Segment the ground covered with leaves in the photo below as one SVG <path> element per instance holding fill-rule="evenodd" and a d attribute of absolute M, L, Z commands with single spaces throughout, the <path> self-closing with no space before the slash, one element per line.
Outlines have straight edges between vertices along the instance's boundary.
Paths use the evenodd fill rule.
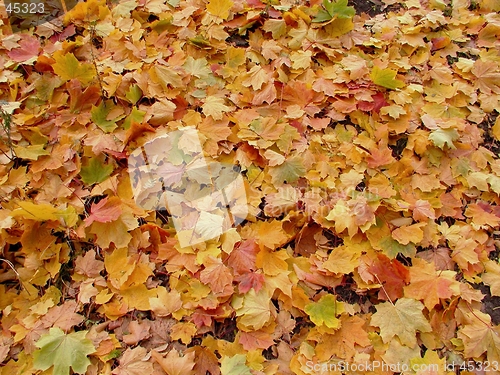
<path fill-rule="evenodd" d="M 86 0 L 58 19 L 13 34 L 6 19 L 1 27 L 0 58 L 1 139 L 0 146 L 0 282 L 0 374 L 182 374 L 428 374 L 425 365 L 439 364 L 436 374 L 500 374 L 500 267 L 497 256 L 500 225 L 500 119 L 500 2 L 496 0 L 321 1 L 123 0 L 110 5 L 101 0 Z M 142 142 L 188 125 L 197 127 L 206 158 L 236 166 L 245 180 L 246 190 L 229 203 L 248 202 L 249 214 L 240 225 L 207 242 L 181 248 L 169 211 L 146 210 L 136 203 L 126 159 Z M 186 141 L 176 152 L 183 157 L 190 153 Z M 197 213 L 186 206 L 186 215 L 196 223 Z M 163 178 L 178 181 L 179 175 L 167 171 Z M 385 368 L 369 368 L 373 363 L 385 363 Z M 145 197 L 161 193 L 151 187 Z"/>

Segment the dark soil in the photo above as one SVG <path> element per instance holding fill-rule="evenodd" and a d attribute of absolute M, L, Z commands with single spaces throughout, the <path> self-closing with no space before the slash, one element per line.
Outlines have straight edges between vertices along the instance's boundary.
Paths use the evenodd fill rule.
<path fill-rule="evenodd" d="M 485 296 L 482 301 L 482 311 L 490 315 L 492 323 L 496 325 L 500 324 L 500 297 L 496 296 L 492 296 L 490 290 L 489 286 L 481 284 L 477 287 Z"/>
<path fill-rule="evenodd" d="M 483 146 L 488 149 L 496 155 L 500 155 L 500 141 L 496 140 L 493 135 L 492 128 L 498 116 L 498 112 L 494 111 L 492 113 L 488 114 L 482 122 L 477 126 L 484 131 L 482 136 L 483 140 Z"/>
<path fill-rule="evenodd" d="M 377 0 L 349 0 L 347 4 L 355 8 L 357 14 L 365 13 L 372 17 L 385 12 L 382 8 L 383 7 L 383 3 Z"/>

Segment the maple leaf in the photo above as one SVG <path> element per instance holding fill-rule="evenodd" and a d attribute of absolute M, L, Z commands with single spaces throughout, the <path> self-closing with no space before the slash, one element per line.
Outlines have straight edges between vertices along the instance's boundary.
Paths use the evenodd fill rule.
<path fill-rule="evenodd" d="M 237 354 L 230 357 L 226 356 L 221 359 L 221 366 L 220 370 L 222 375 L 253 375 L 249 368 L 246 364 L 246 354 Z"/>
<path fill-rule="evenodd" d="M 114 243 L 119 248 L 125 247 L 130 241 L 132 237 L 127 231 L 137 228 L 138 225 L 137 220 L 130 212 L 124 212 L 118 219 L 111 222 L 104 222 L 94 221 L 90 227 L 90 232 L 96 235 L 98 245 L 104 248 L 109 247 L 110 243 Z"/>
<path fill-rule="evenodd" d="M 226 20 L 229 16 L 229 12 L 234 3 L 230 0 L 210 0 L 206 7 L 209 13 L 224 20 Z"/>
<path fill-rule="evenodd" d="M 61 51 L 60 53 L 55 53 L 54 56 L 56 63 L 52 65 L 54 71 L 61 79 L 66 80 L 70 80 L 74 79 L 79 80 L 82 84 L 86 85 L 92 81 L 96 78 L 96 72 L 94 68 L 91 64 L 87 63 L 80 63 L 76 58 L 73 53 L 68 53 L 63 55 Z"/>
<path fill-rule="evenodd" d="M 423 238 L 424 234 L 421 228 L 426 225 L 423 223 L 418 223 L 420 224 L 406 225 L 396 229 L 392 233 L 392 237 L 402 245 L 407 245 L 411 242 L 418 245 Z"/>
<path fill-rule="evenodd" d="M 228 267 L 223 264 L 220 260 L 210 257 L 204 261 L 205 268 L 200 274 L 200 281 L 211 286 L 212 291 L 217 294 L 225 291 L 227 287 L 230 287 L 228 291 L 232 292 L 232 288 L 233 276 L 230 271 Z"/>
<path fill-rule="evenodd" d="M 343 303 L 336 300 L 336 296 L 330 294 L 326 294 L 321 297 L 318 302 L 314 302 L 309 304 L 305 306 L 305 311 L 309 316 L 312 322 L 318 326 L 324 325 L 329 328 L 338 328 L 340 325 L 340 321 L 337 316 L 341 315 L 344 311 Z"/>
<path fill-rule="evenodd" d="M 173 340 L 179 340 L 185 344 L 189 344 L 192 340 L 193 336 L 196 334 L 197 330 L 196 325 L 190 322 L 181 322 L 174 324 L 171 328 L 170 335 Z"/>
<path fill-rule="evenodd" d="M 212 72 L 208 66 L 208 62 L 205 58 L 195 59 L 193 57 L 189 56 L 186 60 L 183 66 L 186 71 L 191 74 L 199 78 L 205 78 L 209 76 Z"/>
<path fill-rule="evenodd" d="M 315 22 L 324 22 L 329 20 L 335 17 L 342 18 L 352 18 L 355 14 L 355 8 L 351 6 L 348 6 L 348 0 L 323 0 L 323 6 L 326 10 L 321 10 L 318 12 L 313 20 Z"/>
<path fill-rule="evenodd" d="M 103 182 L 110 176 L 114 168 L 112 164 L 106 164 L 102 162 L 97 158 L 91 158 L 87 164 L 81 168 L 80 175 L 83 182 L 90 185 Z"/>
<path fill-rule="evenodd" d="M 371 318 L 371 325 L 380 327 L 380 335 L 385 343 L 390 342 L 394 336 L 398 337 L 402 344 L 413 348 L 417 345 L 416 332 L 430 332 L 432 329 L 428 321 L 422 313 L 424 307 L 421 302 L 408 298 L 399 298 L 395 304 L 387 302 L 376 305 L 377 312 Z"/>
<path fill-rule="evenodd" d="M 243 275 L 256 269 L 256 256 L 259 251 L 259 248 L 255 241 L 251 239 L 247 239 L 235 247 L 231 252 L 225 261 L 232 268 L 235 275 Z"/>
<path fill-rule="evenodd" d="M 78 309 L 102 322 L 85 335 L 97 348 L 87 372 L 137 375 L 163 373 L 210 374 L 329 372 L 308 366 L 342 361 L 360 365 L 379 358 L 388 365 L 443 364 L 441 348 L 451 343 L 450 361 L 466 359 L 498 361 L 498 331 L 487 314 L 480 311 L 483 294 L 469 285 L 471 281 L 489 286 L 492 295 L 500 294 L 498 261 L 490 259 L 495 241 L 489 237 L 499 227 L 500 166 L 496 148 L 500 135 L 500 73 L 496 48 L 499 36 L 497 0 L 480 0 L 476 8 L 466 0 L 420 2 L 413 0 L 373 17 L 345 0 L 283 1 L 235 0 L 125 0 L 110 10 L 104 0 L 85 0 L 66 14 L 63 29 L 47 23 L 24 33 L 7 33 L 0 39 L 0 244 L 5 250 L 0 260 L 1 374 L 36 372 L 31 355 L 40 336 L 57 327 L 68 333 L 84 319 Z M 370 300 L 354 298 L 342 304 L 325 290 L 370 294 Z M 188 125 L 201 134 L 187 131 L 168 140 L 159 133 L 173 133 Z M 62 270 L 67 275 L 65 287 L 56 282 Z M 236 174 L 243 183 L 229 187 L 228 183 Z M 201 169 L 205 157 L 210 157 L 209 173 Z M 304 316 L 317 326 L 300 325 Z M 235 193 L 223 203 L 220 193 Z M 130 154 L 131 148 L 158 135 Z M 11 280 L 22 282 L 22 288 L 12 287 Z M 13 29 L 23 20 L 10 19 Z M 88 206 L 83 203 L 101 196 Z"/>
<path fill-rule="evenodd" d="M 252 287 L 257 293 L 261 289 L 264 284 L 265 280 L 265 276 L 263 274 L 255 272 L 249 272 L 235 278 L 235 280 L 239 282 L 238 289 L 239 293 L 244 294 L 248 292 Z"/>
<path fill-rule="evenodd" d="M 500 296 L 500 265 L 496 262 L 490 260 L 485 263 L 485 271 L 481 277 L 484 283 L 490 287 L 491 295 L 496 296 Z"/>
<path fill-rule="evenodd" d="M 19 47 L 11 50 L 7 52 L 7 55 L 14 61 L 26 64 L 29 61 L 38 55 L 40 51 L 40 43 L 38 39 L 33 36 L 30 36 L 26 34 L 22 34 L 22 38 L 18 43 Z"/>
<path fill-rule="evenodd" d="M 168 292 L 165 287 L 161 286 L 156 289 L 157 297 L 153 297 L 149 299 L 149 304 L 151 309 L 156 315 L 161 317 L 169 315 L 179 310 L 182 306 L 182 302 L 180 294 L 175 290 Z"/>
<path fill-rule="evenodd" d="M 323 262 L 323 268 L 331 272 L 339 274 L 348 274 L 354 270 L 358 266 L 359 262 L 360 252 L 347 246 L 340 246 L 331 251 L 327 261 Z"/>
<path fill-rule="evenodd" d="M 50 220 L 59 221 L 63 224 L 70 226 L 74 225 L 77 220 L 75 209 L 72 206 L 65 209 L 59 209 L 47 204 L 37 204 L 27 201 L 21 201 L 17 203 L 20 208 L 15 209 L 11 214 L 14 217 L 21 217 L 38 221 L 45 221 Z"/>
<path fill-rule="evenodd" d="M 195 374 L 203 374 L 220 375 L 219 361 L 216 355 L 208 348 L 199 346 L 196 346 L 192 348 L 195 354 L 195 365 L 193 369 Z"/>
<path fill-rule="evenodd" d="M 268 322 L 271 316 L 271 311 L 270 300 L 268 294 L 268 292 L 264 287 L 258 292 L 252 289 L 242 297 L 238 296 L 234 296 L 231 304 L 236 311 L 238 322 L 241 326 L 247 330 L 257 330 L 265 326 Z"/>
<path fill-rule="evenodd" d="M 368 334 L 365 328 L 366 322 L 365 320 L 357 316 L 340 315 L 340 328 L 332 334 L 324 335 L 321 342 L 316 347 L 316 352 L 320 358 L 327 360 L 333 355 L 346 360 L 350 360 L 357 354 L 357 350 L 356 346 L 366 347 L 371 344 Z"/>
<path fill-rule="evenodd" d="M 269 174 L 271 175 L 273 184 L 277 185 L 281 185 L 285 182 L 289 184 L 295 183 L 300 177 L 304 176 L 306 171 L 305 167 L 303 163 L 303 158 L 297 155 L 285 160 L 281 165 L 269 168 Z"/>
<path fill-rule="evenodd" d="M 92 105 L 91 115 L 92 113 L 92 121 L 104 131 L 104 132 L 109 133 L 117 128 L 116 121 L 110 120 L 109 121 L 108 117 L 112 110 L 111 103 L 110 101 L 106 103 L 105 101 L 101 101 L 101 103 L 96 107 Z"/>
<path fill-rule="evenodd" d="M 77 302 L 74 300 L 68 300 L 59 306 L 55 306 L 51 307 L 47 313 L 43 317 L 41 321 L 45 327 L 51 327 L 51 326 L 60 328 L 65 331 L 69 331 L 73 327 L 78 325 L 84 321 L 84 317 L 76 312 L 77 310 Z"/>
<path fill-rule="evenodd" d="M 215 120 L 221 120 L 223 117 L 223 113 L 230 111 L 230 107 L 225 105 L 225 101 L 223 98 L 214 96 L 208 96 L 204 101 L 202 108 L 203 113 L 207 116 L 211 116 Z"/>
<path fill-rule="evenodd" d="M 482 354 L 486 352 L 488 361 L 494 362 L 500 360 L 500 326 L 492 327 L 484 322 L 475 320 L 473 324 L 468 324 L 459 330 L 457 336 L 462 339 L 464 346 L 464 354 L 469 358 L 479 358 Z"/>
<path fill-rule="evenodd" d="M 165 357 L 156 351 L 154 350 L 150 353 L 155 360 L 168 375 L 184 375 L 193 374 L 192 370 L 195 364 L 195 353 L 193 352 L 181 354 L 174 348 L 169 351 Z"/>
<path fill-rule="evenodd" d="M 500 217 L 488 211 L 488 207 L 480 204 L 473 203 L 468 205 L 465 211 L 465 216 L 471 218 L 473 223 L 477 225 L 488 225 L 494 227 L 500 224 Z"/>
<path fill-rule="evenodd" d="M 18 157 L 23 159 L 36 160 L 41 156 L 46 155 L 50 155 L 49 151 L 45 150 L 44 145 L 31 145 L 33 146 L 21 147 L 15 146 L 14 149 L 17 156 Z"/>
<path fill-rule="evenodd" d="M 370 77 L 374 83 L 380 86 L 390 89 L 396 89 L 404 87 L 404 82 L 395 78 L 396 77 L 397 71 L 388 68 L 386 69 L 380 69 L 378 66 L 374 66 L 371 72 Z"/>
<path fill-rule="evenodd" d="M 257 255 L 256 260 L 256 266 L 263 269 L 265 274 L 271 276 L 275 276 L 287 270 L 289 265 L 285 262 L 289 257 L 287 253 L 283 250 L 279 251 L 271 251 L 267 248 L 263 248 Z"/>
<path fill-rule="evenodd" d="M 264 207 L 264 211 L 267 216 L 276 217 L 280 216 L 280 215 L 289 211 L 297 206 L 300 196 L 300 192 L 296 188 L 287 185 L 276 193 L 270 194 L 266 196 L 266 206 Z"/>
<path fill-rule="evenodd" d="M 399 298 L 403 296 L 403 288 L 409 281 L 409 271 L 396 259 L 389 260 L 389 258 L 382 254 L 377 254 L 375 260 L 370 262 L 367 271 L 374 276 L 376 281 L 383 283 L 383 287 L 379 292 L 378 297 L 382 300 L 391 300 Z"/>
<path fill-rule="evenodd" d="M 127 329 L 129 333 L 123 336 L 123 341 L 128 345 L 133 345 L 137 344 L 141 341 L 151 336 L 150 331 L 150 324 L 148 320 L 141 322 L 135 321 L 131 321 L 128 326 Z"/>
<path fill-rule="evenodd" d="M 281 244 L 285 243 L 288 237 L 287 236 L 283 229 L 282 223 L 278 220 L 271 220 L 273 221 L 259 222 L 257 224 L 257 241 L 260 245 L 268 247 L 270 249 L 275 249 Z"/>
<path fill-rule="evenodd" d="M 95 352 L 95 348 L 91 341 L 85 337 L 88 331 L 82 331 L 66 334 L 59 328 L 54 327 L 49 330 L 49 333 L 44 335 L 38 340 L 36 344 L 39 349 L 34 352 L 34 368 L 41 370 L 46 370 L 53 366 L 53 375 L 69 375 L 71 368 L 75 373 L 84 374 L 91 363 L 87 356 Z"/>
<path fill-rule="evenodd" d="M 163 66 L 159 65 L 155 65 L 150 71 L 152 78 L 157 80 L 163 88 L 164 90 L 168 90 L 170 86 L 174 88 L 183 87 L 183 82 L 181 76 L 175 71 L 170 68 Z"/>
<path fill-rule="evenodd" d="M 447 299 L 460 293 L 459 288 L 459 284 L 455 279 L 456 273 L 453 271 L 436 271 L 432 264 L 420 259 L 414 259 L 412 266 L 409 271 L 410 273 L 410 284 L 404 288 L 404 292 L 405 296 L 419 300 L 423 300 L 425 305 L 429 311 L 435 307 L 440 301 L 440 299 Z"/>
<path fill-rule="evenodd" d="M 456 148 L 453 142 L 459 138 L 459 135 L 456 129 L 438 129 L 432 131 L 429 135 L 429 139 L 439 148 L 443 149 L 446 144 L 450 149 L 456 149 Z"/>
<path fill-rule="evenodd" d="M 493 92 L 499 95 L 500 91 L 500 73 L 498 70 L 498 65 L 491 61 L 486 62 L 480 59 L 476 61 L 475 60 L 473 68 L 472 67 L 471 71 L 477 78 L 475 86 L 484 93 L 489 94 Z"/>
<path fill-rule="evenodd" d="M 269 333 L 263 331 L 259 331 L 247 332 L 240 332 L 239 340 L 238 340 L 245 350 L 250 351 L 258 349 L 266 349 L 273 345 L 274 341 Z"/>
<path fill-rule="evenodd" d="M 257 65 L 250 69 L 247 74 L 247 78 L 241 83 L 246 87 L 250 86 L 255 90 L 259 90 L 261 89 L 263 84 L 269 81 L 269 77 L 266 71 L 260 66 Z"/>
<path fill-rule="evenodd" d="M 94 221 L 104 223 L 111 222 L 119 218 L 122 212 L 120 205 L 121 205 L 121 200 L 117 197 L 112 197 L 110 198 L 106 197 L 97 203 L 93 203 L 90 210 L 91 212 L 89 216 L 84 220 L 86 226 L 91 225 Z"/>
<path fill-rule="evenodd" d="M 119 359 L 119 364 L 112 372 L 113 375 L 142 375 L 148 373 L 153 373 L 153 365 L 150 361 L 146 361 L 145 358 L 147 351 L 144 347 L 139 346 L 133 349 L 128 348 Z"/>

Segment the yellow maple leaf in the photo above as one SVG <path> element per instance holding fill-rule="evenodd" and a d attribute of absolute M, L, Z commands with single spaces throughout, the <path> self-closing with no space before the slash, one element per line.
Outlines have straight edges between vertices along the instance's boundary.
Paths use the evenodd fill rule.
<path fill-rule="evenodd" d="M 344 314 L 339 317 L 341 327 L 332 334 L 323 335 L 322 339 L 317 345 L 315 349 L 318 356 L 321 361 L 328 361 L 333 355 L 348 360 L 352 359 L 358 352 L 357 351 L 358 346 L 365 347 L 371 344 L 367 331 L 365 327 L 367 321 L 357 316 L 349 316 Z"/>
<path fill-rule="evenodd" d="M 156 289 L 157 297 L 149 298 L 149 303 L 152 311 L 154 312 L 156 316 L 162 317 L 167 316 L 174 312 L 178 310 L 182 307 L 182 301 L 179 292 L 175 290 L 167 291 L 165 287 L 160 286 Z"/>
<path fill-rule="evenodd" d="M 197 329 L 195 324 L 190 322 L 179 322 L 171 327 L 170 334 L 173 340 L 181 340 L 181 342 L 185 344 L 189 344 L 196 333 Z"/>
<path fill-rule="evenodd" d="M 96 78 L 96 72 L 93 66 L 89 63 L 80 63 L 76 58 L 73 53 L 68 53 L 63 55 L 62 52 L 55 52 L 54 57 L 56 63 L 52 65 L 54 71 L 58 76 L 64 80 L 70 80 L 75 79 L 79 80 L 82 84 L 86 85 Z"/>
<path fill-rule="evenodd" d="M 150 306 L 149 302 L 150 298 L 155 297 L 156 293 L 154 289 L 148 289 L 144 284 L 140 284 L 121 291 L 120 290 L 120 294 L 129 311 L 133 309 L 144 311 L 150 310 Z"/>
<path fill-rule="evenodd" d="M 359 247 L 349 246 L 339 246 L 332 250 L 328 258 L 328 260 L 323 263 L 323 268 L 331 272 L 338 274 L 348 274 L 353 271 L 359 264 L 359 258 L 361 254 L 361 250 Z"/>
<path fill-rule="evenodd" d="M 104 263 L 109 279 L 114 281 L 115 287 L 119 288 L 128 278 L 134 270 L 135 266 L 135 262 L 128 256 L 128 249 L 124 247 L 113 250 L 113 252 L 105 254 Z"/>
<path fill-rule="evenodd" d="M 271 249 L 275 249 L 280 245 L 286 242 L 288 237 L 284 231 L 282 226 L 282 222 L 278 220 L 268 221 L 263 221 L 257 222 L 255 227 L 256 233 L 256 238 L 259 245 L 265 246 Z"/>
<path fill-rule="evenodd" d="M 202 105 L 202 109 L 203 113 L 207 116 L 211 116 L 215 120 L 221 120 L 223 117 L 223 113 L 230 111 L 230 107 L 225 105 L 224 98 L 212 96 L 208 96 L 205 100 L 204 104 Z"/>
<path fill-rule="evenodd" d="M 267 248 L 263 248 L 257 255 L 256 260 L 256 265 L 264 270 L 265 275 L 275 276 L 287 270 L 288 269 L 288 265 L 286 261 L 289 257 L 285 250 L 277 251 L 271 251 Z"/>
<path fill-rule="evenodd" d="M 77 220 L 76 210 L 72 207 L 69 207 L 65 209 L 60 209 L 48 204 L 37 204 L 27 201 L 22 201 L 18 202 L 19 208 L 12 211 L 12 217 L 22 217 L 28 219 L 39 221 L 45 221 L 50 220 L 59 221 L 63 224 L 70 226 L 74 225 Z"/>
<path fill-rule="evenodd" d="M 402 245 L 408 245 L 408 243 L 412 242 L 416 244 L 420 243 L 422 241 L 424 234 L 423 230 L 421 229 L 426 223 L 417 223 L 419 224 L 408 225 L 404 225 L 396 229 L 392 233 L 392 237 Z"/>
<path fill-rule="evenodd" d="M 258 293 L 252 288 L 248 293 L 243 296 L 233 298 L 232 305 L 236 312 L 238 325 L 247 330 L 257 330 L 265 326 L 268 322 L 271 316 L 271 312 L 270 297 L 266 289 L 267 288 L 261 288 Z"/>
<path fill-rule="evenodd" d="M 492 133 L 496 140 L 500 141 L 500 115 L 498 118 L 497 116 L 495 123 L 492 128 Z"/>
<path fill-rule="evenodd" d="M 496 296 L 500 296 L 500 266 L 496 261 L 488 260 L 485 265 L 485 273 L 483 273 L 481 277 L 484 283 L 490 287 L 491 295 Z"/>
<path fill-rule="evenodd" d="M 391 301 L 376 305 L 377 312 L 371 317 L 371 325 L 380 327 L 380 335 L 385 343 L 389 342 L 396 336 L 399 338 L 402 344 L 414 348 L 417 344 L 416 332 L 430 332 L 432 328 L 422 312 L 424 307 L 422 303 L 413 299 L 407 298 L 399 298 L 394 305 Z"/>
<path fill-rule="evenodd" d="M 230 0 L 210 0 L 206 8 L 211 15 L 221 18 L 225 21 L 229 16 L 229 12 L 234 3 Z"/>

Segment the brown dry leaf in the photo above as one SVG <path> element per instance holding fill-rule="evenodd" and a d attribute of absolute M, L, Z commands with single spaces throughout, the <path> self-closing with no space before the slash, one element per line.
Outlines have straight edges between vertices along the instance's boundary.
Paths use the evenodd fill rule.
<path fill-rule="evenodd" d="M 157 352 L 153 350 L 151 353 L 155 361 L 159 363 L 163 370 L 169 375 L 186 375 L 193 374 L 193 368 L 195 365 L 195 353 L 193 352 L 186 353 L 183 355 L 174 348 L 168 352 L 166 356 L 164 356 Z"/>
<path fill-rule="evenodd" d="M 140 322 L 138 321 L 131 321 L 129 324 L 127 329 L 130 333 L 123 335 L 123 341 L 128 345 L 135 345 L 139 343 L 139 342 L 148 338 L 151 336 L 150 331 L 151 324 L 149 320 L 145 320 Z"/>
<path fill-rule="evenodd" d="M 153 370 L 153 365 L 150 361 L 144 360 L 147 354 L 147 350 L 140 346 L 133 349 L 128 348 L 119 359 L 119 365 L 112 372 L 113 375 L 142 375 L 151 373 Z"/>

